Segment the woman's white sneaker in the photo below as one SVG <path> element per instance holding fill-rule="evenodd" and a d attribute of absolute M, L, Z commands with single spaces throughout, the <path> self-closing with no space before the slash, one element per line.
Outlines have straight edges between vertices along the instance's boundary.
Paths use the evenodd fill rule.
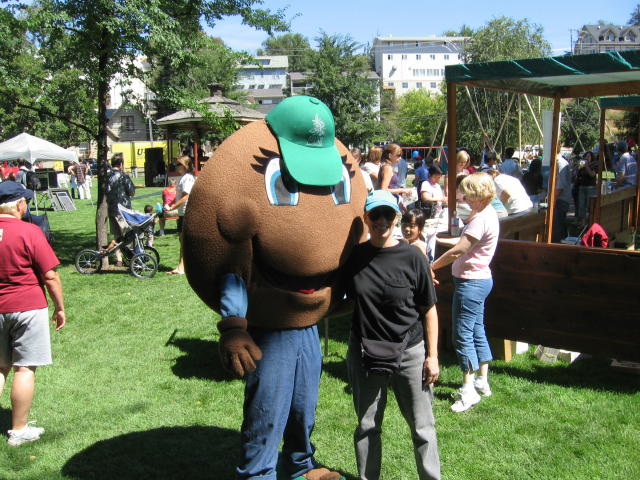
<path fill-rule="evenodd" d="M 466 388 L 462 387 L 455 395 L 459 397 L 450 408 L 454 412 L 459 413 L 467 410 L 476 404 L 480 402 L 481 398 L 474 388 Z"/>
<path fill-rule="evenodd" d="M 27 423 L 22 429 L 16 430 L 8 430 L 9 437 L 7 443 L 12 446 L 18 446 L 22 444 L 35 441 L 39 439 L 44 432 L 44 428 L 32 426 L 37 422 L 32 421 Z"/>
<path fill-rule="evenodd" d="M 474 387 L 477 393 L 481 395 L 481 396 L 485 396 L 488 397 L 492 395 L 492 392 L 490 387 L 487 381 L 483 379 L 476 378 L 474 381 Z"/>

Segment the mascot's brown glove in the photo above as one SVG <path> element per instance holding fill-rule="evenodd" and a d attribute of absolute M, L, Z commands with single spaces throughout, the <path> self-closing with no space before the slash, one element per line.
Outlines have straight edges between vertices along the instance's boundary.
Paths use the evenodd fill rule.
<path fill-rule="evenodd" d="M 255 361 L 259 361 L 262 357 L 262 353 L 259 347 L 255 343 L 247 331 L 247 322 L 246 318 L 229 316 L 222 319 L 217 326 L 220 333 L 219 349 L 224 367 L 242 378 L 246 373 L 254 371 L 256 367 Z"/>

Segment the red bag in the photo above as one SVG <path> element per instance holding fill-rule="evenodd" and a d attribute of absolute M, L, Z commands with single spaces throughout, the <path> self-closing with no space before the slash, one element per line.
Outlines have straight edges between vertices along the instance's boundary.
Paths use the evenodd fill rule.
<path fill-rule="evenodd" d="M 594 223 L 589 228 L 584 234 L 581 238 L 581 245 L 589 247 L 607 248 L 609 241 L 608 236 L 606 232 L 600 224 Z"/>

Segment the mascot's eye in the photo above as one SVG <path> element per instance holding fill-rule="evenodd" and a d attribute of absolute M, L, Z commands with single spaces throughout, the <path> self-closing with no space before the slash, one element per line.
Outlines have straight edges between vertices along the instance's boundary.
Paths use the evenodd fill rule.
<path fill-rule="evenodd" d="M 267 194 L 270 204 L 280 206 L 293 206 L 297 205 L 299 195 L 296 183 L 286 173 L 282 171 L 279 158 L 273 158 L 268 162 L 265 174 L 265 185 Z"/>
<path fill-rule="evenodd" d="M 350 177 L 347 168 L 343 165 L 342 177 L 339 183 L 331 187 L 332 196 L 336 205 L 345 204 L 350 203 L 351 189 Z"/>

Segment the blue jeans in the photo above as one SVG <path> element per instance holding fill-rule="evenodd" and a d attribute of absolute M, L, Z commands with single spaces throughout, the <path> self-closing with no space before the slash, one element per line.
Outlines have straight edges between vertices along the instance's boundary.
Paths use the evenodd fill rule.
<path fill-rule="evenodd" d="M 470 280 L 453 277 L 455 288 L 452 307 L 454 345 L 461 369 L 465 373 L 476 372 L 479 368 L 479 364 L 491 361 L 493 357 L 486 337 L 484 325 L 484 303 L 492 288 L 493 284 L 493 279 Z"/>
<path fill-rule="evenodd" d="M 590 198 L 596 196 L 596 186 L 580 186 L 578 193 L 578 204 L 577 208 L 576 217 L 580 219 L 584 219 L 587 218 L 589 211 L 588 213 L 589 202 Z"/>
<path fill-rule="evenodd" d="M 292 478 L 301 475 L 316 466 L 313 456 L 315 449 L 310 439 L 314 424 L 322 362 L 317 326 L 287 330 L 249 329 L 249 333 L 262 351 L 263 357 L 258 363 L 255 371 L 246 375 L 244 417 L 241 433 L 241 460 L 236 472 L 238 479 L 253 479 L 276 480 L 276 463 L 280 474 Z M 284 440 L 280 460 L 278 465 L 278 451 L 280 440 Z"/>

